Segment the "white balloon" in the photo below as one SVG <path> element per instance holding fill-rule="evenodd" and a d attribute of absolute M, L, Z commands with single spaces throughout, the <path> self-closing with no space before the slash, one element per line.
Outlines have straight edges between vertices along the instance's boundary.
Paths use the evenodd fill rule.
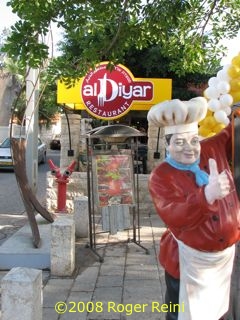
<path fill-rule="evenodd" d="M 227 118 L 227 114 L 222 110 L 218 110 L 218 111 L 214 113 L 214 117 L 216 120 L 217 121 L 221 123 L 224 123 L 225 124 Z"/>
<path fill-rule="evenodd" d="M 228 64 L 224 65 L 222 69 L 224 72 L 228 72 L 228 71 L 231 66 L 231 64 Z"/>
<path fill-rule="evenodd" d="M 217 99 L 210 99 L 208 102 L 208 109 L 213 112 L 215 112 L 221 108 L 221 105 L 219 100 Z"/>
<path fill-rule="evenodd" d="M 225 94 L 221 95 L 219 99 L 220 103 L 223 108 L 231 106 L 233 102 L 233 98 L 232 95 L 228 94 Z"/>
<path fill-rule="evenodd" d="M 209 87 L 214 86 L 216 87 L 219 82 L 220 81 L 216 78 L 218 77 L 211 77 L 208 81 L 208 83 Z"/>
<path fill-rule="evenodd" d="M 219 97 L 219 93 L 216 87 L 212 86 L 210 87 L 208 87 L 204 92 L 207 98 L 212 99 L 217 99 Z"/>
<path fill-rule="evenodd" d="M 228 82 L 224 81 L 220 81 L 217 85 L 217 89 L 220 94 L 225 94 L 229 92 L 230 90 L 230 84 Z"/>
<path fill-rule="evenodd" d="M 225 118 L 223 123 L 227 126 L 230 122 L 231 121 L 227 118 L 229 117 Z"/>
<path fill-rule="evenodd" d="M 227 115 L 228 116 L 231 114 L 232 110 L 230 107 L 225 107 L 223 110 Z"/>
<path fill-rule="evenodd" d="M 228 74 L 227 69 L 221 69 L 219 72 L 218 70 L 217 77 L 220 81 L 225 81 L 229 82 L 230 78 Z"/>

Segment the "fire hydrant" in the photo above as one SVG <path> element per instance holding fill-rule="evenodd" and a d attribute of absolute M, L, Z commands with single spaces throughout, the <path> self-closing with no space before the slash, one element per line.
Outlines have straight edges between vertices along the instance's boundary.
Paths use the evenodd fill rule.
<path fill-rule="evenodd" d="M 74 170 L 77 161 L 73 161 L 67 168 L 62 175 L 61 171 L 60 173 L 60 168 L 55 165 L 51 159 L 49 159 L 48 162 L 51 170 L 51 174 L 55 176 L 58 187 L 57 194 L 57 212 L 66 212 L 66 198 L 67 184 L 69 181 L 69 177 L 72 173 Z"/>

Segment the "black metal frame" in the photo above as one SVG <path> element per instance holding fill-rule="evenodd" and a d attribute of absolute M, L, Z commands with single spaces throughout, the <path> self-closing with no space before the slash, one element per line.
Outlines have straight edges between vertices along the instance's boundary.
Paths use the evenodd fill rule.
<path fill-rule="evenodd" d="M 109 233 L 109 231 L 96 232 L 96 211 L 97 207 L 96 204 L 94 179 L 93 164 L 93 156 L 100 153 L 94 149 L 97 146 L 102 146 L 104 149 L 104 146 L 107 150 L 109 146 L 115 145 L 119 147 L 123 144 L 126 144 L 126 142 L 114 142 L 114 134 L 113 137 L 113 142 L 105 142 L 103 138 L 100 140 L 104 141 L 99 144 L 93 144 L 93 138 L 101 138 L 101 136 L 93 133 L 97 133 L 97 129 L 95 129 L 86 135 L 87 159 L 87 183 L 89 215 L 89 243 L 88 247 L 99 257 L 99 261 L 103 262 L 103 258 L 97 251 L 97 247 L 104 245 L 112 245 L 120 243 L 133 243 L 145 250 L 146 254 L 150 254 L 149 253 L 148 249 L 141 245 L 140 232 L 139 198 L 139 167 L 140 163 L 139 158 L 134 156 L 138 151 L 138 136 L 141 136 L 145 134 L 140 133 L 135 136 L 133 135 L 129 137 L 122 136 L 123 140 L 127 138 L 127 142 L 130 152 L 132 158 L 134 178 L 133 181 L 133 191 L 135 199 L 135 204 L 129 206 L 130 209 L 132 226 L 128 229 L 132 231 L 132 239 L 130 238 L 126 239 L 126 241 L 117 241 L 110 243 L 97 243 L 97 235 L 101 233 Z M 106 154 L 117 154 L 119 153 L 107 151 Z M 119 141 L 119 134 L 117 138 Z"/>

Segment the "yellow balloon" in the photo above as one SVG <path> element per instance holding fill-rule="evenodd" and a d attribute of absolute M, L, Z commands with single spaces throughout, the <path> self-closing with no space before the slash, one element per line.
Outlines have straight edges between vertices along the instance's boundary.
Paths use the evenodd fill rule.
<path fill-rule="evenodd" d="M 228 74 L 230 77 L 234 79 L 235 78 L 236 78 L 240 77 L 240 67 L 239 67 L 235 65 L 231 65 L 228 70 Z"/>
<path fill-rule="evenodd" d="M 207 115 L 205 116 L 212 116 L 213 114 L 213 112 L 212 111 L 208 109 L 207 111 Z"/>
<path fill-rule="evenodd" d="M 230 87 L 231 89 L 229 90 L 236 91 L 240 90 L 240 77 L 238 78 L 232 79 L 229 81 Z"/>
<path fill-rule="evenodd" d="M 215 118 L 212 116 L 208 116 L 204 119 L 203 124 L 204 126 L 210 129 L 214 127 L 217 123 Z"/>
<path fill-rule="evenodd" d="M 204 119 L 203 119 L 199 122 L 198 123 L 199 126 L 205 125 L 204 124 L 205 119 L 209 116 L 213 116 L 213 112 L 208 109 L 207 112 L 207 113 Z"/>
<path fill-rule="evenodd" d="M 239 66 L 240 68 L 240 54 L 234 57 L 233 58 L 231 61 L 231 64 L 237 66 Z"/>
<path fill-rule="evenodd" d="M 221 131 L 226 127 L 223 123 L 221 123 L 217 124 L 216 126 L 214 126 L 213 130 L 215 133 L 219 133 Z"/>
<path fill-rule="evenodd" d="M 203 97 L 207 99 L 209 98 L 206 96 L 206 92 L 205 94 L 206 88 L 203 92 Z"/>
<path fill-rule="evenodd" d="M 212 131 L 210 129 L 204 126 L 200 126 L 198 131 L 199 135 L 203 137 L 207 137 L 210 133 Z"/>
<path fill-rule="evenodd" d="M 233 103 L 239 102 L 240 100 L 240 91 L 230 91 L 229 93 L 233 98 Z"/>
<path fill-rule="evenodd" d="M 207 136 L 207 138 L 214 136 L 216 133 L 214 132 L 210 132 Z"/>

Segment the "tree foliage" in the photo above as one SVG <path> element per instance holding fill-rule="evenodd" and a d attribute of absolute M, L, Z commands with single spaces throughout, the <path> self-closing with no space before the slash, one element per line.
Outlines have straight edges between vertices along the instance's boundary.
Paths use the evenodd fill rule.
<path fill-rule="evenodd" d="M 9 123 L 10 118 L 9 114 L 13 114 L 15 120 L 17 119 L 19 124 L 24 123 L 25 114 L 27 102 L 26 95 L 26 77 L 27 73 L 26 69 L 19 58 L 13 60 L 1 51 L 6 41 L 6 37 L 10 35 L 10 29 L 4 29 L 0 36 L 0 71 L 1 91 L 6 93 L 4 97 L 10 96 L 7 103 L 0 99 L 2 108 L 0 108 L 1 113 L 0 120 L 0 124 Z M 53 81 L 48 82 L 48 77 L 46 72 L 46 68 L 42 67 L 39 70 L 40 83 L 39 96 L 38 94 L 37 104 L 39 108 L 39 122 L 49 124 L 51 120 L 60 109 L 61 108 L 57 105 L 56 96 L 56 83 Z M 17 84 L 17 89 L 13 89 L 13 92 L 5 90 L 10 86 L 8 84 L 1 80 L 2 77 L 4 79 L 13 74 Z"/>
<path fill-rule="evenodd" d="M 157 45 L 148 47 L 140 50 L 135 49 L 134 47 L 129 49 L 127 53 L 125 54 L 123 64 L 128 67 L 136 78 L 140 78 L 144 77 L 151 78 L 168 78 L 172 79 L 172 98 L 176 98 L 186 100 L 202 94 L 204 86 L 212 76 L 215 76 L 217 72 L 220 68 L 220 64 L 215 66 L 216 68 L 213 73 L 199 72 L 189 73 L 179 76 L 173 71 L 172 72 L 170 67 L 171 59 L 167 58 L 162 55 L 161 50 Z M 196 91 L 197 87 L 200 90 Z"/>
<path fill-rule="evenodd" d="M 170 70 L 179 76 L 194 72 L 209 73 L 216 68 L 224 53 L 224 49 L 220 44 L 222 39 L 236 37 L 240 24 L 238 13 L 240 9 L 240 0 L 205 0 L 201 1 L 195 0 L 109 0 L 36 0 L 31 1 L 21 0 L 10 0 L 8 3 L 21 19 L 13 26 L 7 43 L 4 49 L 12 59 L 19 59 L 23 65 L 28 65 L 32 67 L 38 67 L 48 56 L 48 45 L 38 40 L 48 33 L 50 23 L 54 22 L 63 30 L 65 37 L 62 45 L 63 55 L 53 60 L 50 66 L 50 74 L 56 77 L 68 77 L 77 78 L 83 75 L 89 68 L 101 61 L 106 60 L 116 63 L 122 63 L 125 55 L 131 46 L 139 50 L 155 45 L 155 50 L 160 50 L 163 57 L 170 60 L 169 66 Z M 68 49 L 71 45 L 75 51 L 76 55 L 69 54 Z"/>

